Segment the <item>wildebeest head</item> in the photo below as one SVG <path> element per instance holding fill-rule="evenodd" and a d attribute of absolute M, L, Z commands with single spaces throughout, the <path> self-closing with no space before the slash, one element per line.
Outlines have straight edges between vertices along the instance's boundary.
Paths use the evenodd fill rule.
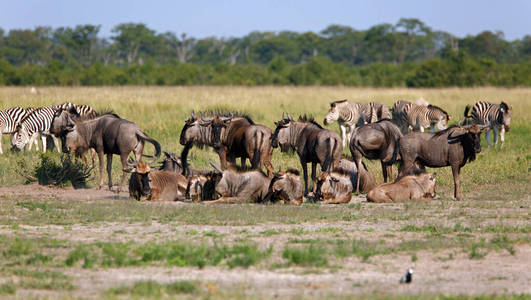
<path fill-rule="evenodd" d="M 208 119 L 201 118 L 200 125 L 205 127 L 210 126 L 211 132 L 211 145 L 215 148 L 221 147 L 222 133 L 231 122 L 232 120 L 232 113 L 230 116 L 226 117 L 215 116 L 211 118 L 206 118 Z"/>
<path fill-rule="evenodd" d="M 476 125 L 472 125 L 467 131 L 466 133 L 468 140 L 472 143 L 472 147 L 475 153 L 480 153 L 481 151 L 480 136 L 482 132 L 485 132 L 489 128 L 485 128 L 481 129 L 480 127 Z"/>
<path fill-rule="evenodd" d="M 510 112 L 513 109 L 507 103 L 503 102 L 502 101 L 499 107 L 500 113 L 498 118 L 499 118 L 498 122 L 504 125 L 505 131 L 509 132 L 510 128 L 511 115 Z"/>
<path fill-rule="evenodd" d="M 293 121 L 292 117 L 288 113 L 286 118 L 282 115 L 282 120 L 275 122 L 276 128 L 274 132 L 271 137 L 271 146 L 275 148 L 280 147 L 282 152 L 287 152 L 290 147 L 290 126 L 292 125 Z"/>
<path fill-rule="evenodd" d="M 191 117 L 185 121 L 185 124 L 181 132 L 180 139 L 180 144 L 182 145 L 186 145 L 190 143 L 195 142 L 198 138 L 200 134 L 199 129 L 198 119 L 195 115 L 193 110 L 191 113 Z"/>
<path fill-rule="evenodd" d="M 165 157 L 160 168 L 160 170 L 164 170 L 178 173 L 182 173 L 183 169 L 183 165 L 180 157 L 179 157 L 174 153 L 169 153 L 164 151 Z"/>
<path fill-rule="evenodd" d="M 149 176 L 150 171 L 150 167 L 145 162 L 139 161 L 135 168 L 132 171 L 131 177 L 130 181 L 135 181 L 137 185 L 137 191 L 134 192 L 140 192 L 140 199 L 146 199 L 151 194 L 150 183 L 151 180 Z"/>
<path fill-rule="evenodd" d="M 189 178 L 185 193 L 185 197 L 188 199 L 192 199 L 193 202 L 198 202 L 203 198 L 202 191 L 203 193 L 203 188 L 205 184 L 208 180 L 207 176 L 203 175 L 195 175 Z"/>
<path fill-rule="evenodd" d="M 203 199 L 208 200 L 212 200 L 216 199 L 218 195 L 216 191 L 216 187 L 223 177 L 223 173 L 221 169 L 215 165 L 211 163 L 211 164 L 214 168 L 214 170 L 208 173 L 206 176 L 207 179 L 203 186 L 202 197 Z"/>
<path fill-rule="evenodd" d="M 330 103 L 330 108 L 324 120 L 324 125 L 327 125 L 333 123 L 333 122 L 338 120 L 340 116 L 339 113 L 339 109 L 338 104 L 346 102 L 348 100 L 344 99 L 346 100 L 335 101 Z"/>
<path fill-rule="evenodd" d="M 68 125 L 68 117 L 72 118 L 76 118 L 80 117 L 80 116 L 76 109 L 72 106 L 69 108 L 64 108 L 61 106 L 52 106 L 53 111 L 54 109 L 54 114 L 51 125 L 50 129 L 50 133 L 54 134 L 56 136 L 60 136 L 63 134 L 62 130 L 63 126 Z"/>
<path fill-rule="evenodd" d="M 424 172 L 423 172 L 419 174 L 417 174 L 417 178 L 416 178 L 418 185 L 423 189 L 421 190 L 425 193 L 423 197 L 430 197 L 432 198 L 436 196 L 436 190 L 435 190 L 437 171 L 432 174 Z"/>
<path fill-rule="evenodd" d="M 464 130 L 465 133 L 453 135 L 451 132 L 448 136 L 449 143 L 454 143 L 461 142 L 465 149 L 469 149 L 469 153 L 473 153 L 476 154 L 481 152 L 480 136 L 482 132 L 489 130 L 488 126 L 481 126 L 481 127 L 476 124 L 475 125 L 459 127 Z M 470 161 L 473 161 L 475 159 L 475 155 L 470 155 Z"/>
<path fill-rule="evenodd" d="M 65 122 L 61 127 L 61 135 L 60 133 L 62 144 L 62 153 L 70 153 L 75 151 L 79 151 L 79 149 L 84 149 L 85 151 L 89 149 L 89 147 L 85 139 L 83 138 L 78 130 L 78 126 L 70 116 L 71 115 L 67 114 Z"/>
<path fill-rule="evenodd" d="M 317 180 L 316 192 L 318 196 L 323 196 L 323 194 L 332 194 L 336 188 L 337 183 L 340 181 L 337 177 L 333 176 L 330 172 L 320 172 L 318 177 Z"/>
<path fill-rule="evenodd" d="M 289 169 L 285 172 L 280 171 L 276 173 L 275 172 L 269 186 L 268 193 L 272 199 L 280 199 L 285 202 L 291 201 L 295 204 L 298 205 L 302 204 L 303 200 L 303 189 L 298 170 Z"/>

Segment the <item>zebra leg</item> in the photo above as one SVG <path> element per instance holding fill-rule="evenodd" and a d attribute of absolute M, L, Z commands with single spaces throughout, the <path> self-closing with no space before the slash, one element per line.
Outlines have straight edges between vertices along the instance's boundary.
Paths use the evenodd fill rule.
<path fill-rule="evenodd" d="M 46 152 L 47 148 L 47 136 L 42 134 L 41 135 L 41 139 L 42 143 L 43 153 Z M 30 142 L 31 144 L 31 139 Z"/>
<path fill-rule="evenodd" d="M 500 135 L 501 147 L 503 147 L 504 143 L 504 139 L 505 129 L 503 125 L 502 124 L 500 131 Z"/>
<path fill-rule="evenodd" d="M 0 154 L 3 154 L 2 145 L 2 140 L 1 142 L 2 138 L 2 135 L 0 135 Z"/>
<path fill-rule="evenodd" d="M 56 135 L 51 135 L 52 139 L 53 139 L 54 145 L 58 152 L 59 153 L 61 153 L 61 151 L 59 147 L 59 143 L 57 137 L 54 136 Z"/>
<path fill-rule="evenodd" d="M 485 137 L 487 142 L 487 146 L 490 147 L 490 135 L 492 130 L 490 128 L 486 133 Z"/>
<path fill-rule="evenodd" d="M 494 145 L 496 146 L 498 143 L 498 127 L 496 126 L 495 125 L 493 129 L 494 133 Z"/>
<path fill-rule="evenodd" d="M 419 126 L 419 130 L 420 132 L 424 132 L 424 127 L 423 126 Z"/>
<path fill-rule="evenodd" d="M 347 135 L 346 131 L 346 127 L 344 125 L 340 125 L 341 132 L 342 138 L 343 148 L 345 147 L 346 143 Z"/>

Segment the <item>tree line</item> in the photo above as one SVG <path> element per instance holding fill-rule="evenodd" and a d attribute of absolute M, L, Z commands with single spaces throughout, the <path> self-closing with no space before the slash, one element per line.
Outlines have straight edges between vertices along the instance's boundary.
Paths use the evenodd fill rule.
<path fill-rule="evenodd" d="M 199 39 L 171 32 L 159 33 L 140 23 L 123 23 L 114 27 L 109 38 L 99 37 L 100 26 L 88 25 L 55 28 L 45 27 L 6 31 L 0 30 L 0 84 L 7 85 L 230 85 L 329 85 L 438 87 L 447 86 L 531 86 L 531 35 L 512 41 L 505 40 L 503 33 L 488 31 L 460 38 L 446 32 L 434 30 L 418 19 L 401 19 L 395 24 L 378 24 L 366 30 L 357 30 L 347 26 L 331 25 L 318 33 L 310 32 L 300 33 L 288 31 L 276 32 L 252 32 L 245 36 L 236 38 L 212 37 Z"/>

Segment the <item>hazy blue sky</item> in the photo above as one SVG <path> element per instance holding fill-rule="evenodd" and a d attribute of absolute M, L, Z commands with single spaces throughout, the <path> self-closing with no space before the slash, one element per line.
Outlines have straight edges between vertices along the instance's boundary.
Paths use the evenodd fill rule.
<path fill-rule="evenodd" d="M 380 23 L 396 23 L 401 17 L 418 18 L 434 29 L 443 30 L 462 37 L 468 34 L 476 34 L 484 30 L 500 30 L 504 32 L 507 39 L 511 40 L 531 34 L 531 1 L 523 0 L 445 0 L 439 1 L 405 0 L 347 1 L 329 0 L 325 1 L 309 0 L 263 0 L 259 1 L 245 0 L 220 0 L 216 1 L 196 0 L 181 1 L 161 0 L 141 1 L 135 0 L 0 0 L 0 27 L 6 31 L 10 29 L 31 28 L 41 25 L 56 27 L 83 24 L 102 25 L 101 36 L 111 36 L 110 30 L 117 24 L 125 22 L 142 22 L 158 32 L 170 31 L 196 37 L 216 36 L 221 37 L 242 36 L 254 30 L 265 31 L 274 31 L 289 30 L 301 32 L 310 31 L 318 32 L 331 24 L 349 25 L 357 29 L 365 29 Z"/>

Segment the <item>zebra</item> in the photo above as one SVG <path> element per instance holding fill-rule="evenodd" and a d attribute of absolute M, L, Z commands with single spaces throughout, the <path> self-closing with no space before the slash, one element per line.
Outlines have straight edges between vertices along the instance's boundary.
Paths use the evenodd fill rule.
<path fill-rule="evenodd" d="M 8 109 L 0 110 L 0 128 L 1 134 L 7 134 L 11 134 L 15 133 L 20 122 L 28 113 L 28 110 L 20 107 L 14 107 Z M 0 136 L 0 154 L 4 154 L 3 153 L 1 142 L 1 135 Z"/>
<path fill-rule="evenodd" d="M 95 110 L 91 107 L 89 105 L 81 104 L 75 104 L 70 102 L 66 102 L 56 106 L 51 106 L 56 110 L 70 110 L 74 108 L 76 113 L 80 116 L 83 117 L 87 117 L 91 118 L 96 116 L 97 114 Z"/>
<path fill-rule="evenodd" d="M 487 145 L 490 146 L 490 135 L 492 129 L 494 132 L 494 144 L 498 144 L 498 130 L 502 147 L 504 143 L 504 137 L 505 131 L 509 132 L 510 126 L 512 107 L 503 101 L 499 104 L 495 104 L 484 101 L 480 101 L 475 103 L 472 109 L 471 115 L 468 115 L 471 109 L 470 105 L 467 105 L 464 113 L 465 119 L 472 119 L 472 122 L 479 125 L 485 125 L 490 128 L 486 134 Z"/>
<path fill-rule="evenodd" d="M 408 107 L 408 110 L 411 103 L 411 102 L 404 100 L 399 100 L 393 104 L 392 111 L 392 119 L 395 124 L 400 128 L 403 134 L 407 134 L 408 132 L 407 119 L 405 112 L 405 108 Z"/>
<path fill-rule="evenodd" d="M 343 147 L 347 147 L 350 142 L 351 134 L 356 127 L 370 122 L 371 116 L 371 109 L 369 104 L 361 103 L 352 103 L 345 100 L 330 102 L 330 108 L 324 120 L 324 124 L 327 125 L 333 123 L 334 121 L 338 121 L 340 128 L 342 137 Z"/>
<path fill-rule="evenodd" d="M 43 147 L 43 152 L 46 152 L 46 137 L 51 135 L 58 152 L 60 152 L 57 138 L 49 132 L 54 115 L 55 110 L 50 107 L 42 107 L 35 110 L 23 118 L 18 125 L 16 131 L 13 136 L 11 141 L 12 145 L 20 150 L 22 150 L 29 141 L 30 145 L 28 150 L 31 150 L 32 145 L 39 134 L 41 134 L 41 136 Z"/>
<path fill-rule="evenodd" d="M 448 128 L 448 122 L 450 119 L 450 115 L 445 111 L 441 108 L 430 104 L 427 106 L 410 103 L 404 107 L 404 112 L 403 117 L 407 117 L 406 118 L 408 129 L 410 126 L 413 131 L 419 130 L 420 132 L 424 132 L 424 129 L 430 127 L 430 131 L 433 132 L 435 131 L 435 126 L 437 126 L 437 129 L 442 130 Z"/>
<path fill-rule="evenodd" d="M 379 121 L 383 119 L 391 119 L 391 115 L 389 110 L 388 107 L 383 104 L 379 102 L 371 102 L 368 104 L 370 108 L 370 115 L 368 124 L 369 123 L 373 123 Z"/>

